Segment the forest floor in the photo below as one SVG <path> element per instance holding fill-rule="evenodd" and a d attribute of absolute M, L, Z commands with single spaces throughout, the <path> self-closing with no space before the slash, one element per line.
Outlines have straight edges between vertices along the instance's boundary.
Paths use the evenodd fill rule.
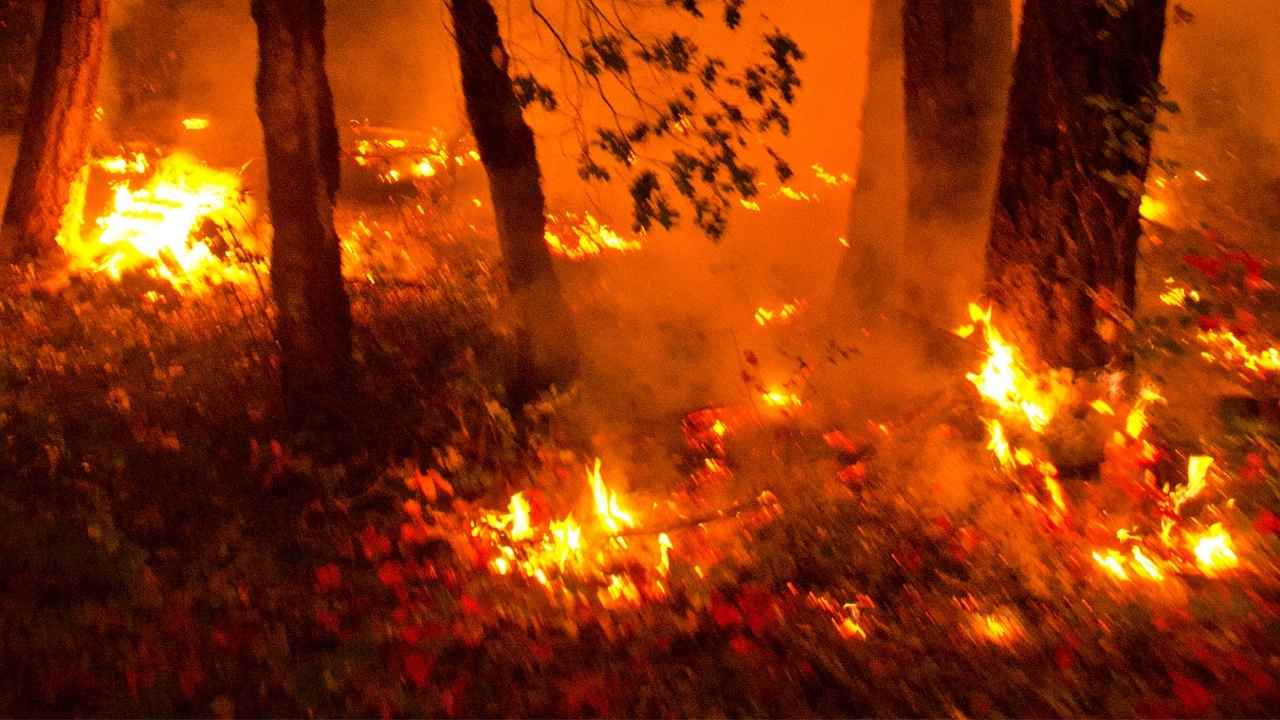
<path fill-rule="evenodd" d="M 641 413 L 643 391 L 591 373 L 515 422 L 501 404 L 505 336 L 493 260 L 463 241 L 431 245 L 432 264 L 408 282 L 351 281 L 360 392 L 345 459 L 283 432 L 266 304 L 250 284 L 186 293 L 142 273 L 77 279 L 59 295 L 0 298 L 0 558 L 0 715 L 555 716 L 1266 716 L 1280 708 L 1280 449 L 1275 358 L 1232 355 L 1205 333 L 1230 330 L 1254 348 L 1276 343 L 1279 272 L 1222 233 L 1155 231 L 1145 245 L 1144 302 L 1154 309 L 1135 326 L 1142 379 L 1121 390 L 1045 374 L 1019 390 L 1067 419 L 1043 428 L 980 393 L 965 373 L 979 373 L 992 344 L 980 312 L 957 360 L 937 364 L 942 380 L 873 422 L 830 423 L 797 386 L 755 393 L 754 355 L 742 353 L 744 401 L 709 397 L 679 413 Z M 626 331 L 625 317 L 597 293 L 584 335 Z M 1003 460 L 991 428 L 997 419 L 1020 457 Z"/>

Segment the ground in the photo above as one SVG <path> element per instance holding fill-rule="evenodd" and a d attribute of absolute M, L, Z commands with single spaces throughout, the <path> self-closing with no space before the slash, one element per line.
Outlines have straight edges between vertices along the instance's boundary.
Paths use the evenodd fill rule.
<path fill-rule="evenodd" d="M 1280 706 L 1280 519 L 1274 371 L 1245 369 L 1218 350 L 1211 364 L 1196 334 L 1229 329 L 1256 346 L 1274 334 L 1275 269 L 1220 234 L 1150 225 L 1143 273 L 1147 310 L 1135 324 L 1141 379 L 1161 389 L 1141 428 L 1127 428 L 1139 380 L 1106 392 L 1081 380 L 1033 376 L 1032 395 L 1063 381 L 1083 397 L 1042 433 L 1031 431 L 968 380 L 991 350 L 981 312 L 949 358 L 931 360 L 933 381 L 868 412 L 833 411 L 855 393 L 840 370 L 902 332 L 891 323 L 805 345 L 815 358 L 787 382 L 773 387 L 753 346 L 732 347 L 734 397 L 693 391 L 679 412 L 645 403 L 650 388 L 608 368 L 607 340 L 589 341 L 586 376 L 516 419 L 501 404 L 507 327 L 495 259 L 464 228 L 412 221 L 413 213 L 381 217 L 415 248 L 409 271 L 383 272 L 376 247 L 361 255 L 351 278 L 360 384 L 349 437 L 323 441 L 283 433 L 267 302 L 250 281 L 193 292 L 141 273 L 81 276 L 59 295 L 9 295 L 0 302 L 0 459 L 6 480 L 0 487 L 1 715 L 848 716 L 1263 716 Z M 561 267 L 588 338 L 624 336 L 630 310 L 602 288 L 617 287 L 633 256 L 619 255 Z M 676 353 L 703 354 L 715 341 L 677 321 L 660 337 Z M 1214 522 L 1230 533 L 1233 564 L 1176 540 L 1211 531 Z M 991 450 L 994 419 L 1036 461 L 1003 467 Z M 1215 459 L 1207 490 L 1189 492 L 1187 464 L 1196 455 Z M 570 551 L 552 530 L 575 516 L 583 536 Z M 780 336 L 827 333 L 801 311 Z M 604 511 L 587 488 L 600 457 Z M 1107 445 L 1106 458 L 1088 456 L 1090 432 Z M 1087 400 L 1107 397 L 1114 413 L 1086 409 Z M 1151 554 L 1154 571 L 1138 563 L 1133 547 Z M 514 492 L 527 504 L 522 528 Z"/>

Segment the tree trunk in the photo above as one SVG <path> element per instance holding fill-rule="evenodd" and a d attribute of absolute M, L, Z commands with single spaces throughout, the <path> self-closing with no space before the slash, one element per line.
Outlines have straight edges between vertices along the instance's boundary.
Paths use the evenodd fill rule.
<path fill-rule="evenodd" d="M 1012 24 L 1009 0 L 905 0 L 903 11 L 904 85 L 906 129 L 907 222 L 909 242 L 905 245 L 907 307 L 929 319 L 947 311 L 950 288 L 970 297 L 978 291 L 981 279 L 981 263 L 968 261 L 987 231 L 1012 61 Z"/>
<path fill-rule="evenodd" d="M 0 257 L 11 263 L 34 263 L 46 266 L 60 265 L 62 253 L 57 241 L 63 214 L 71 195 L 72 185 L 84 166 L 89 150 L 106 27 L 106 0 L 48 0 L 22 136 L 0 234 Z"/>
<path fill-rule="evenodd" d="M 467 114 L 488 178 L 499 240 L 505 265 L 507 283 L 517 323 L 515 368 L 508 388 L 512 405 L 519 408 L 552 384 L 570 380 L 577 371 L 579 358 L 573 322 L 561 291 L 545 241 L 545 203 L 533 132 L 525 120 L 507 69 L 508 58 L 499 33 L 497 17 L 490 0 L 452 0 L 451 8 Z"/>
<path fill-rule="evenodd" d="M 277 331 L 281 349 L 281 367 L 286 412 L 293 429 L 328 429 L 342 425 L 351 388 L 351 312 L 342 277 L 339 240 L 333 224 L 333 205 L 339 184 L 339 145 L 331 93 L 325 71 L 325 0 L 253 0 L 252 13 L 258 29 L 259 65 L 256 90 L 258 113 L 263 128 L 270 188 L 268 196 L 274 233 L 271 257 L 271 282 L 278 314 Z"/>
<path fill-rule="evenodd" d="M 905 138 L 903 108 L 902 10 L 903 0 L 873 0 L 870 33 L 868 76 L 862 111 L 859 168 L 851 205 L 847 238 L 849 245 L 838 267 L 834 297 L 839 305 L 834 310 L 837 315 L 862 318 L 884 309 L 897 297 L 899 267 L 906 235 Z"/>
<path fill-rule="evenodd" d="M 0 32 L 0 133 L 16 132 L 21 130 L 33 69 L 31 59 L 35 54 L 40 34 L 40 21 L 44 9 L 42 0 L 0 0 L 0 27 L 4 27 L 4 32 Z"/>
<path fill-rule="evenodd" d="M 1140 195 L 1148 167 L 1167 0 L 1026 0 L 992 228 L 986 256 L 988 292 L 1026 344 L 1048 364 L 1085 370 L 1128 361 L 1129 355 L 1118 333 L 1134 306 Z"/>

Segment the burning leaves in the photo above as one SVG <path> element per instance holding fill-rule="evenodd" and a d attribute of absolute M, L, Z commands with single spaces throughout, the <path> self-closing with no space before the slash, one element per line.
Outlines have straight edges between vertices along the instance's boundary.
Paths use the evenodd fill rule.
<path fill-rule="evenodd" d="M 471 534 L 489 547 L 493 556 L 488 567 L 498 575 L 516 574 L 534 580 L 551 591 L 564 590 L 561 580 L 567 574 L 599 584 L 599 599 L 604 606 L 638 603 L 643 597 L 660 596 L 665 592 L 661 579 L 670 571 L 670 555 L 673 545 L 667 533 L 658 534 L 655 542 L 656 558 L 647 563 L 656 576 L 639 584 L 634 573 L 620 571 L 630 561 L 634 547 L 622 534 L 637 527 L 637 518 L 624 505 L 620 495 L 608 487 L 603 477 L 601 461 L 597 458 L 585 473 L 594 511 L 589 522 L 580 525 L 571 512 L 560 520 L 534 521 L 531 505 L 524 492 L 514 493 L 505 512 L 488 512 L 472 525 Z"/>

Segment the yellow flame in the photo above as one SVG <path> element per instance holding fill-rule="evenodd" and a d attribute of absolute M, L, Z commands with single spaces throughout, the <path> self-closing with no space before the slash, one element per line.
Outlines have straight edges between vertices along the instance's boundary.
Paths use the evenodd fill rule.
<path fill-rule="evenodd" d="M 1280 372 L 1280 348 L 1270 347 L 1257 351 L 1252 350 L 1232 332 L 1228 330 L 1212 330 L 1199 332 L 1196 338 L 1211 350 L 1216 351 L 1216 356 L 1211 354 L 1208 358 L 1212 361 L 1219 355 L 1226 363 L 1241 366 L 1255 373 L 1273 373 Z"/>
<path fill-rule="evenodd" d="M 761 326 L 765 326 L 771 322 L 788 320 L 796 315 L 799 311 L 799 307 L 797 302 L 790 302 L 784 304 L 775 310 L 762 306 L 757 308 L 754 315 L 756 322 Z"/>
<path fill-rule="evenodd" d="M 211 123 L 208 118 L 200 117 L 190 117 L 182 120 L 182 126 L 188 131 L 201 131 L 210 127 Z"/>
<path fill-rule="evenodd" d="M 238 174 L 208 167 L 192 156 L 179 153 L 162 159 L 144 186 L 136 188 L 127 180 L 116 181 L 111 185 L 112 196 L 91 237 L 81 242 L 71 242 L 64 246 L 75 268 L 106 273 L 117 279 L 127 270 L 149 265 L 155 274 L 176 283 L 246 279 L 243 271 L 225 264 L 214 255 L 208 245 L 193 237 L 206 221 L 241 229 L 254 210 L 241 193 L 241 180 Z M 111 174 L 139 174 L 149 166 L 145 158 L 135 154 L 132 158 L 116 157 L 101 159 L 97 165 Z"/>
<path fill-rule="evenodd" d="M 803 403 L 798 395 L 778 387 L 774 387 L 766 391 L 761 394 L 762 400 L 766 406 L 781 408 L 794 407 L 800 407 Z"/>
<path fill-rule="evenodd" d="M 634 527 L 635 523 L 634 518 L 621 507 L 618 495 L 607 488 L 601 474 L 601 460 L 597 457 L 592 468 L 587 472 L 588 480 L 592 493 L 597 516 L 604 525 L 612 534 L 616 534 L 624 528 Z"/>
<path fill-rule="evenodd" d="M 1117 579 L 1125 581 L 1129 580 L 1129 576 L 1125 568 L 1124 558 L 1118 551 L 1109 549 L 1104 554 L 1097 551 L 1092 552 L 1093 559 L 1113 576 Z"/>
<path fill-rule="evenodd" d="M 1238 566 L 1238 557 L 1232 548 L 1232 540 L 1229 534 L 1219 523 L 1215 523 L 1203 533 L 1191 535 L 1190 539 L 1198 567 L 1207 575 L 1212 576 L 1223 570 Z"/>
<path fill-rule="evenodd" d="M 1020 416 L 1033 431 L 1042 432 L 1066 398 L 1069 388 L 1052 377 L 1036 377 L 1028 371 L 1017 349 L 1006 341 L 991 321 L 991 310 L 970 303 L 969 316 L 975 325 L 982 325 L 987 346 L 987 359 L 979 372 L 966 374 L 967 379 L 977 388 L 981 395 L 1009 415 Z"/>
<path fill-rule="evenodd" d="M 560 217 L 552 214 L 547 215 L 548 223 L 557 227 L 567 227 L 568 232 L 573 234 L 573 244 L 567 243 L 556 231 L 549 227 L 544 232 L 544 240 L 552 254 L 571 260 L 579 260 L 600 255 L 607 251 L 622 253 L 634 252 L 642 248 L 642 242 L 625 238 L 607 225 L 601 222 L 588 212 L 579 216 L 573 213 L 565 213 L 562 222 Z"/>

